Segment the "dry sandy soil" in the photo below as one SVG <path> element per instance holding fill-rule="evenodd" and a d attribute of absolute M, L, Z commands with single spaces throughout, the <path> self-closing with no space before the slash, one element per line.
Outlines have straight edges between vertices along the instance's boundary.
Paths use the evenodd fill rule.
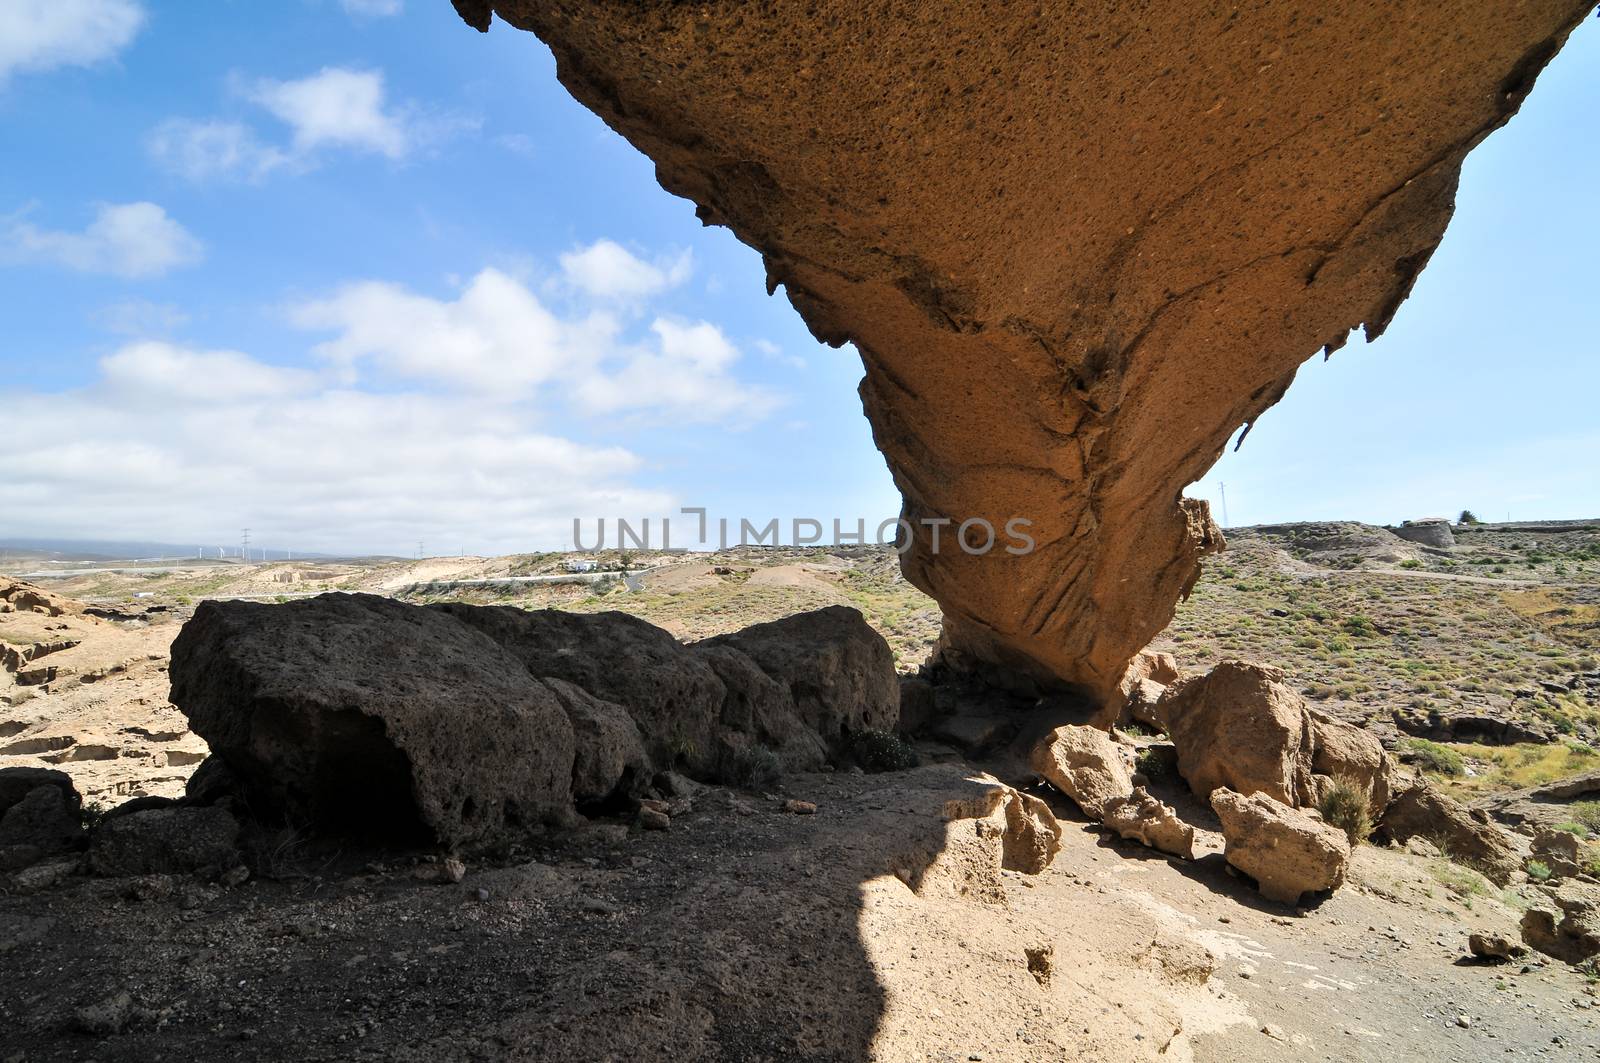
<path fill-rule="evenodd" d="M 459 886 L 421 882 L 407 860 L 284 844 L 272 863 L 276 874 L 230 890 L 184 879 L 74 880 L 41 898 L 0 898 L 2 1058 L 483 1059 L 1133 1060 L 1594 1058 L 1600 1043 L 1586 979 L 1560 963 L 1483 966 L 1463 960 L 1468 931 L 1510 931 L 1517 914 L 1491 893 L 1451 893 L 1417 856 L 1362 847 L 1346 887 L 1312 910 L 1266 904 L 1212 852 L 1187 865 L 1130 844 L 1106 842 L 1090 824 L 1067 822 L 1064 850 L 1041 876 L 1000 871 L 969 843 L 973 820 L 942 821 L 941 810 L 969 770 L 939 764 L 899 774 L 795 776 L 783 794 L 815 801 L 816 815 L 789 815 L 774 797 L 701 791 L 662 834 L 602 821 L 490 866 L 472 866 Z M 110 1037 L 75 1032 L 77 1009 L 126 992 L 132 1002 L 125 1031 Z M 1048 969 L 1031 974 L 1027 949 L 1049 949 Z"/>

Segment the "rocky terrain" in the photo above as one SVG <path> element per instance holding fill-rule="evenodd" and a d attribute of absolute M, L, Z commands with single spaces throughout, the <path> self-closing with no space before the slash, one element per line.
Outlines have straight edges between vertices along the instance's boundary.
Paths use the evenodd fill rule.
<path fill-rule="evenodd" d="M 12 584 L 0 579 L 0 763 L 67 767 L 81 795 L 105 806 L 141 794 L 180 795 L 189 774 L 207 753 L 168 698 L 167 651 L 180 626 L 181 612 L 170 603 L 94 606 L 44 590 Z"/>
<path fill-rule="evenodd" d="M 1367 525 L 1331 524 L 1238 530 L 1174 622 L 1099 716 L 1075 701 L 1002 694 L 918 668 L 937 635 L 937 612 L 882 550 L 731 550 L 711 556 L 593 556 L 594 573 L 564 555 L 98 571 L 6 591 L 7 705 L 0 792 L 0 947 L 4 1058 L 208 1056 L 343 1058 L 1115 1059 L 1587 1058 L 1600 1049 L 1589 960 L 1600 951 L 1600 847 L 1588 838 L 1600 776 L 1586 763 L 1593 631 L 1581 607 L 1595 584 L 1595 527 L 1459 529 L 1451 547 L 1420 544 Z M 1499 735 L 1432 732 L 1463 773 L 1445 771 L 1398 721 L 1476 715 L 1504 725 Z M 1419 716 L 1416 661 L 1439 675 Z"/>

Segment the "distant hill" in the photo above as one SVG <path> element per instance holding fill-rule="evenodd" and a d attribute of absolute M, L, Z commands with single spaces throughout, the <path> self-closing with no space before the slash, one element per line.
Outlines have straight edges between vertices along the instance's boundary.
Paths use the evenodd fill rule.
<path fill-rule="evenodd" d="M 239 549 L 237 544 L 180 544 L 133 540 L 83 540 L 44 538 L 0 538 L 0 561 L 10 556 L 68 561 L 98 562 L 165 559 L 193 559 L 202 547 L 207 558 L 217 558 L 219 545 L 229 557 L 237 558 Z M 265 551 L 268 558 L 274 560 L 283 559 L 289 551 L 282 547 L 266 546 Z M 294 550 L 294 558 L 325 559 L 333 555 Z M 251 546 L 252 559 L 258 558 L 260 548 Z"/>

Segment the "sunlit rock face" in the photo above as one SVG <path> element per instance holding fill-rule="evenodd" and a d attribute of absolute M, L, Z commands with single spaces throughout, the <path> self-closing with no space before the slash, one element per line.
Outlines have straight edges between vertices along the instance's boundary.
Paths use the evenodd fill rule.
<path fill-rule="evenodd" d="M 1370 339 L 1385 328 L 1446 229 L 1464 154 L 1510 116 L 1593 0 L 1396 5 L 1372 0 L 1191 5 L 816 0 L 803 4 L 613 0 L 495 0 L 492 12 L 550 45 L 566 89 L 657 163 L 660 184 L 764 254 L 769 287 L 782 286 L 819 340 L 857 345 L 866 369 L 860 396 L 912 520 L 1030 519 L 1034 551 L 972 556 L 921 528 L 902 564 L 907 577 L 941 603 L 951 662 L 1108 696 L 1132 654 L 1165 624 L 1219 535 L 1203 506 L 1179 500 L 1238 430 L 1282 397 L 1300 363 L 1361 325 Z M 490 3 L 454 0 L 468 21 L 487 28 Z"/>

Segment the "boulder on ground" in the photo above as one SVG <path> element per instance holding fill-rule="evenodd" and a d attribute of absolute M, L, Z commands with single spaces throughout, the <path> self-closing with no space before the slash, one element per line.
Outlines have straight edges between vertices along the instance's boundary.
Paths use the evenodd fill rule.
<path fill-rule="evenodd" d="M 0 768 L 0 816 L 38 787 L 49 785 L 61 790 L 64 798 L 70 806 L 76 809 L 81 807 L 81 799 L 70 776 L 60 770 L 23 766 Z"/>
<path fill-rule="evenodd" d="M 697 772 L 702 778 L 745 782 L 739 763 L 763 748 L 769 751 L 775 764 L 783 771 L 814 771 L 830 760 L 830 747 L 822 737 L 804 726 L 793 711 L 790 692 L 760 668 L 752 659 L 734 646 L 698 644 L 693 655 L 708 664 L 722 685 L 720 707 L 711 711 L 711 752 L 716 763 Z"/>
<path fill-rule="evenodd" d="M 1581 963 L 1600 954 L 1600 891 L 1588 885 L 1567 884 L 1561 887 L 1544 890 L 1546 901 L 1525 913 L 1520 925 L 1524 943 L 1540 952 L 1571 964 Z"/>
<path fill-rule="evenodd" d="M 1284 674 L 1276 669 L 1240 661 L 1224 661 L 1204 675 L 1180 680 L 1169 687 L 1160 702 L 1160 710 L 1177 751 L 1179 772 L 1198 796 L 1205 797 L 1221 787 L 1243 794 L 1262 793 L 1284 804 L 1297 807 L 1315 802 L 1316 789 L 1311 777 L 1314 746 L 1311 719 L 1302 698 L 1283 683 Z"/>
<path fill-rule="evenodd" d="M 1193 827 L 1179 819 L 1174 809 L 1148 793 L 1143 787 L 1136 787 L 1130 797 L 1110 803 L 1102 819 L 1102 824 L 1125 839 L 1136 840 L 1148 847 L 1192 861 L 1195 831 Z"/>
<path fill-rule="evenodd" d="M 1484 811 L 1465 807 L 1422 780 L 1395 795 L 1379 822 L 1379 830 L 1397 843 L 1405 844 L 1417 836 L 1431 841 L 1449 858 L 1477 870 L 1499 886 L 1505 886 L 1521 865 L 1515 841 L 1508 832 L 1491 822 Z"/>
<path fill-rule="evenodd" d="M 652 761 L 657 768 L 679 767 L 699 776 L 713 772 L 717 764 L 718 715 L 724 699 L 724 685 L 709 664 L 691 653 L 670 633 L 637 617 L 615 611 L 587 614 L 552 609 L 526 610 L 514 607 L 450 603 L 428 607 L 436 616 L 448 617 L 482 633 L 520 663 L 523 676 L 535 679 L 555 677 L 577 686 L 597 698 L 622 706 L 636 723 Z"/>
<path fill-rule="evenodd" d="M 1525 864 L 1537 861 L 1545 866 L 1552 877 L 1563 878 L 1575 877 L 1583 871 L 1581 843 L 1575 835 L 1567 831 L 1552 829 L 1540 829 L 1533 837 L 1530 854 Z"/>
<path fill-rule="evenodd" d="M 1501 935 L 1494 935 L 1483 933 L 1472 933 L 1469 937 L 1468 946 L 1470 955 L 1478 958 L 1499 961 L 1505 961 L 1525 954 L 1527 950 L 1522 946 Z"/>
<path fill-rule="evenodd" d="M 449 847 L 494 842 L 510 827 L 529 825 L 568 813 L 575 756 L 573 730 L 559 698 L 495 641 L 444 612 L 370 595 L 329 594 L 283 604 L 203 602 L 171 647 L 172 700 L 238 778 L 253 813 L 278 813 L 325 830 L 379 837 L 428 834 Z"/>
<path fill-rule="evenodd" d="M 1313 747 L 1312 758 L 1313 783 L 1319 799 L 1331 779 L 1345 779 L 1357 785 L 1366 793 L 1374 819 L 1382 815 L 1393 795 L 1398 777 L 1396 766 L 1375 736 L 1368 731 L 1309 709 L 1312 728 Z"/>
<path fill-rule="evenodd" d="M 894 731 L 898 724 L 900 685 L 892 651 L 882 636 L 866 622 L 859 610 L 841 606 L 831 606 L 765 623 L 757 624 L 692 645 L 690 651 L 732 647 L 743 653 L 790 695 L 792 710 L 801 725 L 831 745 L 838 745 L 850 734 L 866 730 Z"/>
<path fill-rule="evenodd" d="M 194 805 L 209 805 L 236 795 L 240 785 L 238 778 L 224 759 L 213 753 L 200 763 L 185 783 L 185 801 Z"/>
<path fill-rule="evenodd" d="M 1127 695 L 1124 709 L 1118 722 L 1124 726 L 1131 723 L 1162 733 L 1168 730 L 1165 718 L 1160 708 L 1161 699 L 1167 688 L 1151 679 L 1144 679 L 1139 681 Z"/>
<path fill-rule="evenodd" d="M 817 769 L 842 747 L 847 735 L 867 729 L 894 730 L 898 719 L 899 683 L 889 646 L 856 610 L 837 606 L 800 614 L 685 646 L 667 631 L 624 613 L 577 614 L 558 610 L 527 610 L 454 603 L 432 607 L 482 631 L 522 662 L 531 677 L 564 679 L 600 699 L 620 705 L 635 722 L 655 768 L 677 768 L 701 779 L 721 779 L 732 755 L 755 744 L 774 750 L 787 770 Z"/>
<path fill-rule="evenodd" d="M 104 820 L 93 832 L 89 853 L 90 867 L 96 874 L 112 877 L 158 874 L 220 873 L 239 863 L 237 821 L 224 809 L 177 806 L 136 812 Z"/>
<path fill-rule="evenodd" d="M 10 871 L 26 867 L 42 859 L 80 849 L 85 839 L 78 794 L 69 784 L 66 789 L 47 779 L 30 789 L 19 799 L 11 803 L 0 816 L 0 871 Z"/>
<path fill-rule="evenodd" d="M 1056 729 L 1036 745 L 1030 757 L 1030 767 L 1058 790 L 1075 801 L 1085 814 L 1095 819 L 1101 819 L 1112 804 L 1127 798 L 1134 792 L 1132 778 L 1120 746 L 1103 730 L 1085 725 L 1066 725 Z"/>
<path fill-rule="evenodd" d="M 1166 728 L 1158 709 L 1159 699 L 1167 686 L 1178 680 L 1180 674 L 1173 654 L 1146 650 L 1138 653 L 1129 663 L 1117 685 L 1116 690 L 1091 724 L 1108 730 L 1113 724 L 1126 726 L 1131 721 L 1163 732 Z"/>
<path fill-rule="evenodd" d="M 603 801 L 616 795 L 633 793 L 649 781 L 652 771 L 637 725 L 625 709 L 614 703 L 600 700 L 578 687 L 559 679 L 549 678 L 542 681 L 560 700 L 574 731 L 575 753 L 571 789 L 574 801 L 580 804 Z"/>
<path fill-rule="evenodd" d="M 173 645 L 172 698 L 214 753 L 191 782 L 190 803 L 210 804 L 232 795 L 255 815 L 283 815 L 327 832 L 427 835 L 453 848 L 492 843 L 517 830 L 570 815 L 573 803 L 596 804 L 632 793 L 659 771 L 678 770 L 705 781 L 737 776 L 740 764 L 773 762 L 781 770 L 815 769 L 848 749 L 853 735 L 895 729 L 900 691 L 890 648 L 855 610 L 832 606 L 685 647 L 663 629 L 622 613 L 586 614 L 453 604 L 423 608 L 369 595 L 329 594 L 281 605 L 204 602 Z"/>
<path fill-rule="evenodd" d="M 1211 805 L 1221 820 L 1227 863 L 1255 879 L 1262 894 L 1271 900 L 1295 904 L 1303 894 L 1333 889 L 1343 882 L 1351 847 L 1343 832 L 1260 792 L 1246 796 L 1221 787 L 1211 793 Z"/>

